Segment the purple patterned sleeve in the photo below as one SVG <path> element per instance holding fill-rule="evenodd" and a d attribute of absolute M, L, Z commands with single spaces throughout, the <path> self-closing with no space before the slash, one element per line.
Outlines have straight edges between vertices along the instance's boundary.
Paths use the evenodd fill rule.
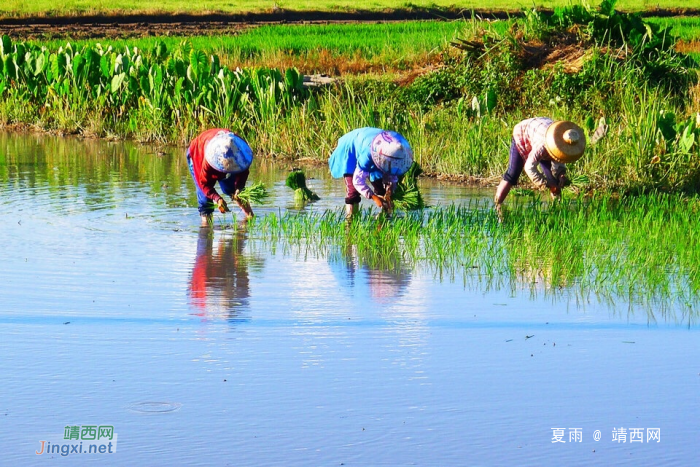
<path fill-rule="evenodd" d="M 353 184 L 356 190 L 363 196 L 368 199 L 372 199 L 373 192 L 367 183 L 370 173 L 364 171 L 358 166 L 355 170 L 353 176 Z"/>

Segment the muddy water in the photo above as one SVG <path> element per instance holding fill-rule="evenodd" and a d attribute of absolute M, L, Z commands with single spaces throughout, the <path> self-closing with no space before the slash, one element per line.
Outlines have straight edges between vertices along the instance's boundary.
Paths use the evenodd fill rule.
<path fill-rule="evenodd" d="M 218 229 L 212 236 L 199 231 L 192 184 L 180 151 L 158 155 L 152 147 L 36 136 L 0 135 L 0 381 L 0 465 L 9 465 L 237 465 L 688 465 L 696 456 L 697 421 L 700 417 L 697 329 L 684 310 L 655 317 L 654 310 L 547 296 L 522 288 L 504 288 L 441 280 L 426 271 L 399 266 L 388 272 L 357 265 L 351 249 L 342 258 L 321 258 L 267 248 L 244 233 Z M 117 453 L 94 454 L 38 454 L 42 440 L 62 441 L 66 426 L 113 426 L 118 436 Z M 294 207 L 283 181 L 287 167 L 257 163 L 252 178 L 271 186 L 271 203 L 257 209 L 258 216 Z M 307 170 L 311 186 L 323 199 L 309 209 L 334 208 L 342 204 L 343 184 L 326 178 L 324 170 Z M 486 197 L 491 194 L 427 182 L 422 185 L 430 204 Z M 613 430 L 625 429 L 625 442 L 613 441 Z M 661 440 L 648 439 L 650 428 L 659 430 Z M 581 442 L 569 442 L 575 432 L 581 432 Z M 558 443 L 554 427 L 564 430 Z"/>

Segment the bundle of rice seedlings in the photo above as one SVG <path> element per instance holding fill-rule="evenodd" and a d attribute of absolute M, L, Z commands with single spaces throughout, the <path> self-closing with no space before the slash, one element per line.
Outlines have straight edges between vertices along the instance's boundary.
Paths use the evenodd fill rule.
<path fill-rule="evenodd" d="M 586 175 L 580 174 L 581 175 L 577 175 L 570 178 L 570 185 L 571 187 L 581 189 L 586 187 L 590 184 L 590 180 L 589 179 Z"/>
<path fill-rule="evenodd" d="M 304 173 L 299 169 L 293 169 L 288 176 L 286 180 L 286 186 L 294 190 L 295 203 L 300 204 L 308 202 L 315 201 L 320 199 L 317 194 L 308 189 L 306 185 L 306 181 Z"/>
<path fill-rule="evenodd" d="M 250 186 L 245 188 L 239 192 L 238 197 L 240 201 L 248 204 L 255 203 L 260 203 L 270 195 L 261 181 Z"/>
<path fill-rule="evenodd" d="M 421 209 L 425 207 L 423 199 L 419 190 L 417 180 L 419 175 L 423 173 L 422 169 L 417 162 L 414 162 L 409 169 L 400 179 L 394 192 L 392 193 L 391 198 L 394 204 L 394 208 L 405 211 Z"/>

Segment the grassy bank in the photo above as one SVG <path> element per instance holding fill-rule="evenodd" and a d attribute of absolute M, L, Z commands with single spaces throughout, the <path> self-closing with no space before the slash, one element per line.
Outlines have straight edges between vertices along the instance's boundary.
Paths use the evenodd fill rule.
<path fill-rule="evenodd" d="M 463 50 L 440 46 L 429 69 L 397 80 L 391 74 L 350 77 L 330 87 L 312 91 L 304 88 L 296 70 L 256 69 L 231 70 L 209 45 L 170 41 L 138 42 L 144 46 L 111 47 L 104 44 L 63 45 L 58 48 L 19 43 L 3 37 L 0 118 L 2 124 L 27 124 L 53 131 L 136 139 L 140 141 L 185 144 L 202 129 L 217 126 L 228 127 L 244 135 L 259 153 L 270 157 L 327 159 L 339 136 L 357 127 L 368 126 L 396 129 L 409 139 L 425 171 L 487 179 L 498 177 L 505 169 L 511 129 L 520 120 L 537 114 L 576 121 L 592 132 L 601 116 L 609 123 L 608 136 L 590 149 L 582 162 L 571 167 L 571 174 L 586 174 L 588 188 L 603 187 L 631 191 L 654 189 L 696 191 L 700 181 L 699 134 L 695 115 L 700 109 L 700 90 L 697 86 L 697 63 L 674 51 L 675 41 L 664 29 L 643 23 L 640 18 L 575 9 L 561 16 L 546 17 L 533 13 L 521 22 L 485 27 L 480 22 L 440 23 L 422 48 L 457 26 Z M 350 53 L 387 58 L 381 46 L 406 31 L 409 38 L 396 44 L 396 54 L 405 54 L 424 23 L 367 28 L 364 50 L 356 39 L 330 42 L 341 58 Z M 337 35 L 333 25 L 288 54 L 302 54 Z M 282 28 L 278 44 L 293 44 L 294 27 Z M 273 37 L 279 29 L 262 30 L 250 45 Z M 264 49 L 280 52 L 286 45 Z M 246 50 L 244 40 L 238 51 Z"/>
<path fill-rule="evenodd" d="M 451 8 L 508 11 L 515 11 L 536 6 L 546 8 L 564 7 L 576 2 L 568 0 L 538 0 L 534 2 L 522 0 L 494 0 L 487 2 L 472 0 L 414 0 L 410 2 L 399 0 L 362 0 L 358 1 L 340 0 L 324 0 L 316 1 L 304 0 L 276 1 L 242 0 L 234 2 L 223 2 L 211 0 L 201 0 L 196 2 L 180 0 L 116 0 L 108 2 L 97 0 L 65 0 L 59 4 L 45 0 L 26 2 L 22 0 L 11 0 L 0 6 L 0 16 L 46 16 L 92 14 L 103 14 L 110 15 L 128 13 L 150 14 L 159 13 L 190 13 L 201 14 L 215 12 L 232 13 L 263 12 L 281 9 L 292 11 L 338 11 L 357 10 L 378 11 L 390 9 L 405 9 L 420 8 L 443 9 Z M 624 11 L 638 11 L 656 8 L 677 9 L 699 7 L 694 0 L 621 0 L 617 6 Z"/>

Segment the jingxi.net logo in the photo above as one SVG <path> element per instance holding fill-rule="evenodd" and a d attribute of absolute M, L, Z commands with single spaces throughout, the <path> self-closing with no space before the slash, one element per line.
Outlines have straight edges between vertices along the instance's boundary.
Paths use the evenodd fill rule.
<path fill-rule="evenodd" d="M 117 450 L 117 436 L 112 425 L 70 425 L 65 427 L 63 436 L 59 435 L 47 435 L 45 440 L 40 440 L 40 448 L 34 452 L 38 455 L 53 454 L 64 456 L 86 454 L 114 454 Z"/>

